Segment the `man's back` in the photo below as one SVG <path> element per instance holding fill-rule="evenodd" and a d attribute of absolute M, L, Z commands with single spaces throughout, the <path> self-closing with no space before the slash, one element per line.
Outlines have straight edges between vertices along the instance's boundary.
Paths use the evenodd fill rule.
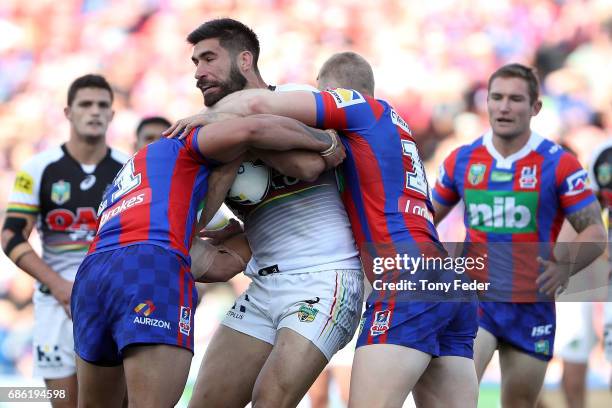
<path fill-rule="evenodd" d="M 90 253 L 110 250 L 136 243 L 148 243 L 164 247 L 187 259 L 194 227 L 208 187 L 207 180 L 211 163 L 204 158 L 196 146 L 198 137 L 204 137 L 198 127 L 183 141 L 172 139 L 162 139 L 143 148 L 131 158 L 117 175 L 111 186 L 106 192 L 98 212 L 99 222 L 97 235 L 90 249 Z"/>
<path fill-rule="evenodd" d="M 318 124 L 324 127 L 343 129 L 343 141 L 348 155 L 342 167 L 346 180 L 343 197 L 358 245 L 371 241 L 376 244 L 402 242 L 438 242 L 437 233 L 432 222 L 433 207 L 429 199 L 429 189 L 422 164 L 410 130 L 407 124 L 387 102 L 365 96 L 356 91 L 343 89 L 336 89 L 316 95 L 318 105 L 324 114 L 317 115 Z"/>

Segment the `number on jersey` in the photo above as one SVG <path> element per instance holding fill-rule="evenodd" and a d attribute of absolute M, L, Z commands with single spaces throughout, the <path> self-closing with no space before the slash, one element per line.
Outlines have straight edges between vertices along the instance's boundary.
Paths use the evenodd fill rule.
<path fill-rule="evenodd" d="M 122 196 L 128 193 L 138 186 L 141 182 L 141 174 L 134 174 L 134 167 L 133 158 L 126 163 L 114 179 L 113 183 L 117 190 L 113 192 L 112 197 L 112 202 L 116 201 Z"/>
<path fill-rule="evenodd" d="M 423 166 L 416 146 L 414 142 L 407 140 L 401 140 L 402 146 L 403 154 L 409 158 L 411 165 L 406 173 L 406 188 L 420 193 L 427 197 L 428 195 L 428 186 Z"/>

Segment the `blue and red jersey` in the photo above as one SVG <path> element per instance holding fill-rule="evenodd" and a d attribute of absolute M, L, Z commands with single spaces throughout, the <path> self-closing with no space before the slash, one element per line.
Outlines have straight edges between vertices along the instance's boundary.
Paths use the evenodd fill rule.
<path fill-rule="evenodd" d="M 350 219 L 357 244 L 361 247 L 364 243 L 437 242 L 438 236 L 432 221 L 433 206 L 429 198 L 429 189 L 422 163 L 408 125 L 387 102 L 363 95 L 356 91 L 339 88 L 315 94 L 317 109 L 317 127 L 340 129 L 347 156 L 343 164 L 343 171 L 346 183 L 342 196 Z"/>
<path fill-rule="evenodd" d="M 198 138 L 203 137 L 201 128 L 195 128 L 184 140 L 170 139 L 162 139 L 138 151 L 123 167 L 105 193 L 98 212 L 98 226 L 96 236 L 89 249 L 89 254 L 111 250 L 139 243 L 146 243 L 160 246 L 174 252 L 185 260 L 189 261 L 189 250 L 197 221 L 208 187 L 208 175 L 215 162 L 205 158 L 198 148 Z"/>
<path fill-rule="evenodd" d="M 495 266 L 496 276 L 491 276 L 495 259 L 489 256 L 489 268 L 471 271 L 474 278 L 503 285 L 510 290 L 536 293 L 535 281 L 540 269 L 536 259 L 539 254 L 545 259 L 551 258 L 550 250 L 557 237 L 565 216 L 582 209 L 596 199 L 588 185 L 588 176 L 575 157 L 565 151 L 558 145 L 532 132 L 528 142 L 521 150 L 507 157 L 502 157 L 494 147 L 492 133 L 488 132 L 471 144 L 459 147 L 448 156 L 440 167 L 439 177 L 433 192 L 433 199 L 446 206 L 453 206 L 463 198 L 465 205 L 464 221 L 467 231 L 466 242 L 488 244 L 490 254 L 493 249 L 513 252 L 510 256 L 498 258 Z"/>

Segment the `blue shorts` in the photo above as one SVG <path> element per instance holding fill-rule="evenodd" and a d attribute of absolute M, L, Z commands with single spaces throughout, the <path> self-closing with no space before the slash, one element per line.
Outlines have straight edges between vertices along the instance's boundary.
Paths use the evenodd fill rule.
<path fill-rule="evenodd" d="M 479 326 L 491 333 L 501 342 L 505 343 L 527 354 L 544 361 L 549 361 L 553 355 L 554 341 L 556 326 L 555 302 L 523 303 L 495 302 L 480 302 L 478 310 Z"/>
<path fill-rule="evenodd" d="M 159 246 L 148 244 L 136 244 L 119 249 L 88 255 L 80 266 L 76 276 L 72 292 L 71 307 L 73 320 L 75 353 L 84 360 L 97 365 L 112 366 L 121 364 L 123 359 L 122 352 L 127 346 L 137 344 L 165 344 L 185 348 L 193 352 L 193 314 L 197 301 L 197 294 L 189 265 L 177 255 Z"/>
<path fill-rule="evenodd" d="M 405 301 L 395 303 L 381 302 L 367 303 L 362 319 L 362 326 L 357 343 L 357 347 L 373 344 L 395 344 L 415 349 L 436 357 L 447 356 L 458 356 L 473 359 L 473 347 L 478 327 L 477 322 L 477 301 L 457 302 L 429 302 Z"/>

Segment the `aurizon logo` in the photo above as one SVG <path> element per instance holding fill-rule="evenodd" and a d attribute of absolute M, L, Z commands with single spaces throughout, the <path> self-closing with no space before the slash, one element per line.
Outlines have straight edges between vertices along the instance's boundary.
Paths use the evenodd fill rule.
<path fill-rule="evenodd" d="M 465 199 L 468 215 L 470 228 L 486 232 L 509 233 L 536 232 L 536 215 L 538 199 L 538 192 L 494 191 L 471 190 L 465 190 Z"/>
<path fill-rule="evenodd" d="M 155 309 L 154 303 L 150 300 L 148 300 L 144 302 L 137 305 L 134 309 L 135 312 L 139 314 L 143 314 L 145 316 L 149 316 Z"/>
<path fill-rule="evenodd" d="M 133 310 L 138 314 L 134 318 L 133 323 L 155 327 L 159 327 L 167 330 L 171 330 L 171 326 L 170 323 L 164 320 L 149 318 L 148 316 L 152 314 L 155 309 L 156 309 L 154 304 L 151 300 L 147 300 L 137 305 Z"/>

